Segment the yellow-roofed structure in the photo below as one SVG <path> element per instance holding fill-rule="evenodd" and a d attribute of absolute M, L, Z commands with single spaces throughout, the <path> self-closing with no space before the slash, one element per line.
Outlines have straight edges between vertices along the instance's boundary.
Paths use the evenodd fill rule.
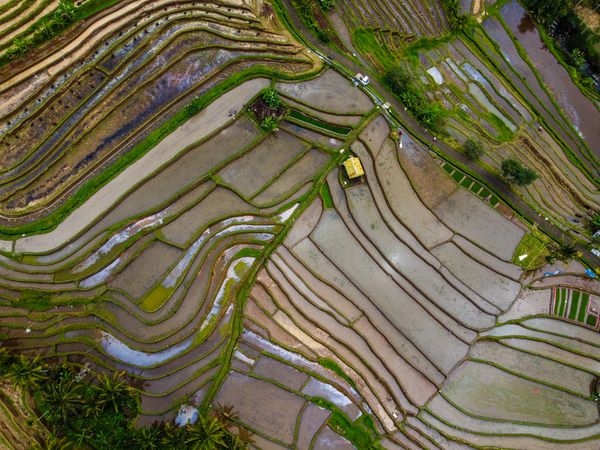
<path fill-rule="evenodd" d="M 350 157 L 343 163 L 348 176 L 351 179 L 357 178 L 364 175 L 364 171 L 361 163 L 358 157 Z"/>

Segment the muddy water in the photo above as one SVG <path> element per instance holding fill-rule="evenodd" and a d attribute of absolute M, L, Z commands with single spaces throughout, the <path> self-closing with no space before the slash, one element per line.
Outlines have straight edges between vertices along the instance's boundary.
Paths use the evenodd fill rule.
<path fill-rule="evenodd" d="M 514 0 L 501 9 L 502 16 L 527 53 L 545 83 L 553 93 L 553 97 L 561 106 L 577 130 L 585 139 L 596 157 L 600 157 L 600 129 L 598 125 L 600 121 L 600 113 L 589 99 L 582 94 L 573 82 L 568 73 L 547 48 L 541 39 L 537 30 L 521 5 Z"/>

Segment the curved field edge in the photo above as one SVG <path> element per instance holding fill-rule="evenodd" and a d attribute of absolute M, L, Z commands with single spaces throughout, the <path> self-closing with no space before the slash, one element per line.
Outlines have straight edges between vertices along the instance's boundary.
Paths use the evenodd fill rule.
<path fill-rule="evenodd" d="M 230 91 L 244 82 L 259 77 L 264 77 L 288 80 L 303 81 L 311 78 L 320 73 L 323 67 L 318 67 L 298 77 L 293 77 L 259 65 L 241 71 L 225 80 L 201 96 L 195 99 L 166 122 L 153 131 L 142 141 L 135 146 L 112 165 L 97 176 L 85 182 L 79 190 L 65 201 L 61 206 L 49 215 L 33 222 L 14 227 L 0 226 L 0 238 L 14 240 L 25 235 L 44 233 L 51 231 L 70 214 L 72 210 L 80 206 L 102 187 L 113 179 L 127 167 L 147 153 L 167 136 L 188 120 L 198 114 L 207 106 L 222 95 Z"/>

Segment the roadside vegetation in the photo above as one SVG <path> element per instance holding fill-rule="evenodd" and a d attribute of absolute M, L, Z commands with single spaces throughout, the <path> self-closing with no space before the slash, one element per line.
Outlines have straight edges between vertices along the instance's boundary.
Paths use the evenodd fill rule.
<path fill-rule="evenodd" d="M 398 65 L 386 70 L 384 74 L 384 81 L 392 91 L 412 113 L 421 124 L 434 132 L 442 132 L 444 127 L 447 113 L 439 103 L 429 100 L 421 89 L 418 88 L 411 74 Z"/>
<path fill-rule="evenodd" d="M 481 141 L 474 139 L 467 139 L 463 145 L 463 151 L 468 158 L 472 160 L 478 160 L 484 153 L 484 147 Z"/>
<path fill-rule="evenodd" d="M 321 13 L 321 11 L 326 12 L 330 11 L 333 7 L 333 0 L 318 0 L 316 4 L 314 0 L 293 0 L 294 3 L 308 29 L 312 32 L 324 43 L 330 43 L 332 39 L 332 32 L 327 28 L 323 27 L 323 23 L 318 20 Z"/>

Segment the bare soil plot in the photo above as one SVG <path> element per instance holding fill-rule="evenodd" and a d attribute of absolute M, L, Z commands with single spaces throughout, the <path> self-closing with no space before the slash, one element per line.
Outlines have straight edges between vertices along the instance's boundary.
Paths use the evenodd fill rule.
<path fill-rule="evenodd" d="M 313 449 L 318 450 L 334 449 L 347 450 L 352 450 L 356 448 L 347 440 L 341 436 L 332 431 L 330 427 L 325 427 L 316 440 Z"/>
<path fill-rule="evenodd" d="M 298 427 L 298 436 L 295 445 L 300 450 L 309 450 L 311 442 L 329 416 L 331 412 L 312 403 L 308 403 L 301 416 Z"/>
<path fill-rule="evenodd" d="M 512 373 L 550 385 L 568 390 L 583 397 L 589 397 L 594 375 L 539 356 L 524 353 L 493 341 L 481 341 L 472 347 L 469 353 L 469 359 L 485 361 L 492 365 L 496 365 Z"/>
<path fill-rule="evenodd" d="M 469 286 L 472 290 L 503 311 L 509 307 L 520 291 L 520 284 L 501 275 L 478 263 L 461 250 L 453 243 L 447 243 L 432 250 L 432 252 L 442 263 L 446 267 L 459 279 Z"/>
<path fill-rule="evenodd" d="M 326 210 L 312 236 L 315 241 L 325 253 L 384 313 L 417 347 L 421 349 L 444 371 L 448 371 L 467 353 L 467 346 L 449 333 L 444 327 L 433 319 L 421 306 L 416 303 L 376 265 L 351 234 L 337 215 Z M 443 349 L 433 342 L 447 342 L 449 347 Z M 411 321 L 407 322 L 402 319 L 407 316 L 412 317 Z M 355 261 L 362 261 L 358 266 Z M 333 236 L 337 237 L 334 242 Z"/>
<path fill-rule="evenodd" d="M 214 401 L 224 405 L 232 405 L 240 421 L 262 433 L 291 445 L 294 441 L 294 435 L 296 422 L 306 401 L 304 398 L 284 390 L 271 383 L 232 371 L 229 374 Z"/>
<path fill-rule="evenodd" d="M 230 185 L 245 198 L 250 198 L 266 183 L 280 173 L 282 169 L 302 154 L 305 150 L 305 144 L 300 140 L 285 132 L 281 131 L 268 138 L 245 155 L 230 164 L 217 174 L 225 183 Z"/>
<path fill-rule="evenodd" d="M 402 147 L 397 146 L 399 160 L 401 165 L 423 203 L 430 209 L 434 208 L 453 193 L 458 187 L 439 167 L 422 146 L 416 143 L 410 136 L 406 135 L 401 137 L 402 141 Z"/>
<path fill-rule="evenodd" d="M 458 234 L 479 245 L 494 255 L 505 261 L 510 261 L 515 249 L 525 233 L 523 230 L 484 203 L 476 196 L 465 190 L 459 189 L 446 200 L 434 209 L 435 214 L 446 224 Z"/>
<path fill-rule="evenodd" d="M 466 412 L 480 417 L 518 422 L 559 426 L 580 426 L 592 424 L 599 419 L 598 409 L 594 402 L 515 376 L 491 366 L 473 362 L 465 362 L 454 372 L 442 391 L 443 395 Z"/>
<path fill-rule="evenodd" d="M 122 290 L 126 292 L 133 297 L 138 299 L 163 277 L 167 271 L 177 260 L 181 256 L 181 251 L 173 247 L 158 241 L 156 241 L 141 254 L 137 256 L 133 262 L 110 283 L 111 287 Z"/>
<path fill-rule="evenodd" d="M 311 149 L 306 153 L 283 173 L 279 176 L 265 189 L 254 197 L 252 201 L 258 205 L 271 204 L 281 199 L 282 197 L 315 177 L 330 159 L 326 154 L 315 149 Z"/>
<path fill-rule="evenodd" d="M 330 69 L 317 78 L 300 83 L 277 83 L 277 89 L 286 95 L 304 102 L 324 111 L 355 114 L 362 114 L 372 109 L 373 105 L 368 96 L 357 88 L 353 87 L 350 82 L 335 71 Z"/>

